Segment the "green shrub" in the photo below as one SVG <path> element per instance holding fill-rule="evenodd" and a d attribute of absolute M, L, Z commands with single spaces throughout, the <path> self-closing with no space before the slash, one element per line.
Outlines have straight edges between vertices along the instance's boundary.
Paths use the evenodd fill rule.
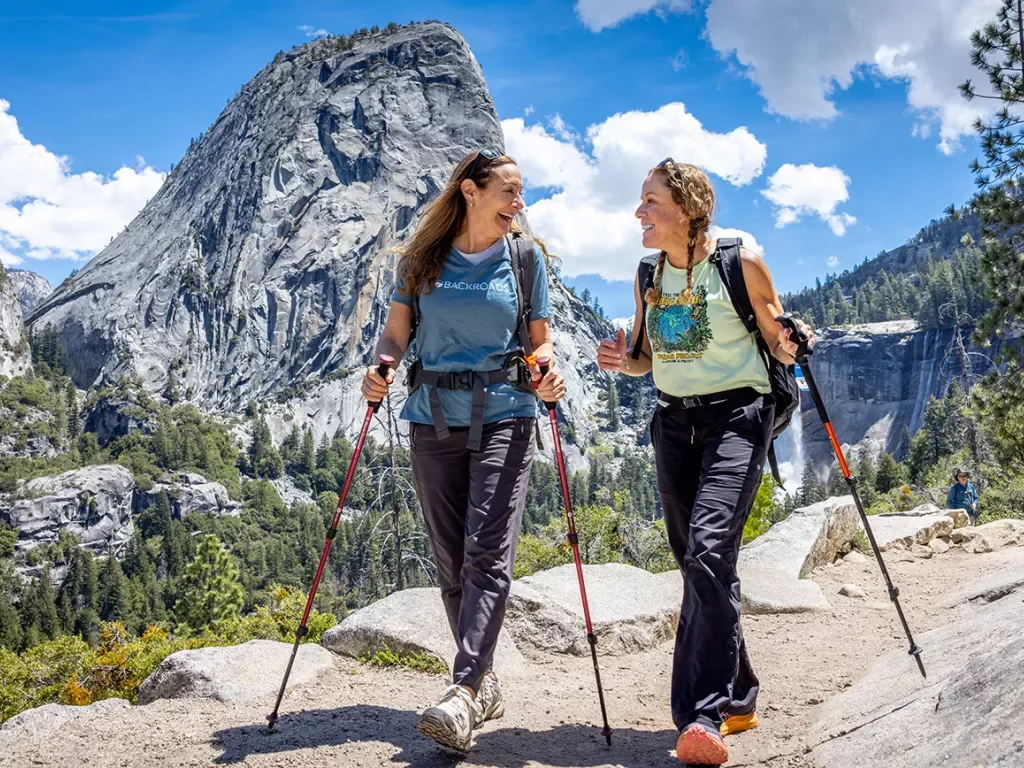
<path fill-rule="evenodd" d="M 432 654 L 420 651 L 415 652 L 403 651 L 394 651 L 386 644 L 383 649 L 374 653 L 366 652 L 358 657 L 358 660 L 369 665 L 388 668 L 393 667 L 403 667 L 414 671 L 438 675 L 448 675 L 448 669 L 445 663 Z"/>

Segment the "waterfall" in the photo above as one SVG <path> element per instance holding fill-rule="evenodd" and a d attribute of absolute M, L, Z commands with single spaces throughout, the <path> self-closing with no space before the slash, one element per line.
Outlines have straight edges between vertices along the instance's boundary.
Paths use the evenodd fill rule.
<path fill-rule="evenodd" d="M 796 492 L 801 486 L 803 469 L 806 462 L 806 456 L 803 438 L 803 412 L 802 405 L 806 385 L 798 365 L 797 369 L 797 381 L 800 387 L 801 406 L 794 413 L 789 427 L 780 437 L 776 444 L 776 449 L 780 473 L 784 482 L 786 491 L 791 494 Z"/>

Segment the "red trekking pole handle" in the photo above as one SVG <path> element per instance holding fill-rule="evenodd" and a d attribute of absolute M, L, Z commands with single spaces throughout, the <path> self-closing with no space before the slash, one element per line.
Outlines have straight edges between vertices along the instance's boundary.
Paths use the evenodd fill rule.
<path fill-rule="evenodd" d="M 382 378 L 386 380 L 389 369 L 395 362 L 394 357 L 382 353 L 379 357 L 379 364 L 377 368 L 377 374 Z M 375 402 L 370 402 L 369 405 L 375 413 L 382 404 L 382 400 Z"/>

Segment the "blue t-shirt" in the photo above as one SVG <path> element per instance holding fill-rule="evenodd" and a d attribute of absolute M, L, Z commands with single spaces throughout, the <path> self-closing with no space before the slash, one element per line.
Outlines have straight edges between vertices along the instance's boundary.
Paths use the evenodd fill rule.
<path fill-rule="evenodd" d="M 444 265 L 439 279 L 429 293 L 422 293 L 419 298 L 421 318 L 413 344 L 425 369 L 445 372 L 484 371 L 502 368 L 508 354 L 520 348 L 517 331 L 518 296 L 508 243 L 505 239 L 504 247 L 475 265 L 453 249 Z M 537 417 L 538 399 L 504 382 L 487 388 L 484 423 L 491 423 L 509 418 Z M 470 426 L 472 391 L 439 389 L 440 401 L 449 426 Z M 545 261 L 538 251 L 535 264 L 530 320 L 549 318 L 552 312 L 548 289 Z M 432 424 L 428 399 L 430 387 L 422 384 L 409 396 L 400 417 L 421 424 Z M 412 306 L 412 296 L 403 296 L 396 287 L 391 301 Z"/>

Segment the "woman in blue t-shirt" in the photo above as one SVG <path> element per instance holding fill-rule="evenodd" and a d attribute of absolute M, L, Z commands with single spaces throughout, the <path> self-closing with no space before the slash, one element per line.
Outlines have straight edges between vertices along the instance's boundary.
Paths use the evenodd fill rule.
<path fill-rule="evenodd" d="M 503 692 L 490 666 L 505 613 L 534 447 L 533 440 L 539 401 L 556 401 L 564 396 L 564 379 L 553 369 L 541 379 L 535 357 L 552 357 L 546 251 L 540 240 L 522 235 L 513 226 L 513 218 L 523 209 L 521 173 L 513 160 L 499 150 L 489 148 L 463 158 L 437 199 L 426 209 L 414 233 L 402 249 L 389 315 L 375 351 L 400 361 L 414 336 L 417 360 L 410 369 L 411 390 L 401 415 L 410 422 L 411 457 L 415 486 L 436 561 L 443 603 L 457 647 L 452 684 L 418 722 L 419 732 L 449 747 L 468 750 L 473 728 L 504 714 Z M 394 368 L 384 380 L 371 366 L 364 375 L 362 393 L 371 402 L 381 401 L 394 377 Z"/>

